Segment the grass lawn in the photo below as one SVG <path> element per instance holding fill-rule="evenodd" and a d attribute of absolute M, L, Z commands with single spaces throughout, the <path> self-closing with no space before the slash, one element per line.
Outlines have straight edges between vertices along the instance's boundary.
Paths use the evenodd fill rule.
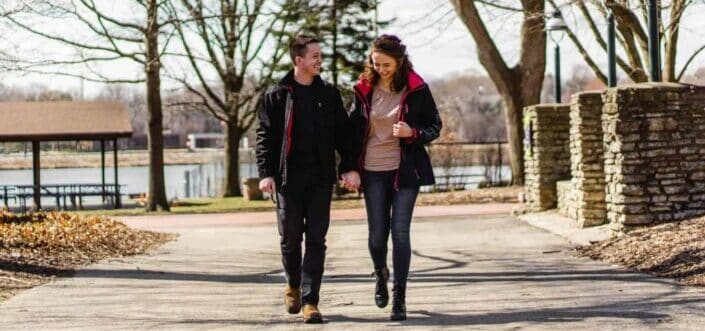
<path fill-rule="evenodd" d="M 129 216 L 171 214 L 190 214 L 213 213 L 244 212 L 274 210 L 274 205 L 271 200 L 259 201 L 247 201 L 241 197 L 230 197 L 228 198 L 194 198 L 181 200 L 171 207 L 171 212 L 155 212 L 147 213 L 144 207 L 133 204 L 127 207 L 120 209 L 107 209 L 93 210 L 71 211 L 77 214 L 82 215 Z"/>
<path fill-rule="evenodd" d="M 247 201 L 241 197 L 230 197 L 228 198 L 195 198 L 180 200 L 172 206 L 171 213 L 161 212 L 147 213 L 143 207 L 133 204 L 122 209 L 118 209 L 71 211 L 81 215 L 130 216 L 169 214 L 190 214 L 268 211 L 272 210 L 276 207 L 271 200 L 257 201 Z M 467 191 L 432 193 L 420 193 L 416 205 L 448 205 L 472 203 L 502 202 L 509 203 L 514 203 L 520 188 L 513 187 L 496 188 Z M 332 208 L 337 209 L 364 208 L 364 200 L 352 194 L 341 199 L 333 199 Z"/>

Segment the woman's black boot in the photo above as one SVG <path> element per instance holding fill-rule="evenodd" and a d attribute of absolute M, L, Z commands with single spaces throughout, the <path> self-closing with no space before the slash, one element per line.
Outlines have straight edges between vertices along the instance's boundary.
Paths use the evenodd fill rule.
<path fill-rule="evenodd" d="M 389 269 L 385 267 L 380 269 L 375 270 L 374 274 L 376 279 L 375 294 L 375 303 L 379 308 L 383 308 L 387 306 L 389 298 L 387 283 L 389 278 Z"/>
<path fill-rule="evenodd" d="M 391 321 L 401 321 L 406 320 L 406 307 L 405 303 L 406 285 L 395 285 L 393 289 L 393 304 L 390 317 Z"/>

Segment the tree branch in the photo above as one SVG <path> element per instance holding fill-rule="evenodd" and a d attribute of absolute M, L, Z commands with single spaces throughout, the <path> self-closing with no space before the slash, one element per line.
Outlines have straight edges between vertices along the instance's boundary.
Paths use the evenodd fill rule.
<path fill-rule="evenodd" d="M 586 63 L 590 67 L 600 81 L 602 81 L 606 86 L 607 82 L 607 78 L 606 76 L 588 53 L 585 48 L 582 44 L 578 39 L 572 30 L 567 26 L 565 32 L 568 37 L 573 43 L 576 47 Z M 558 10 L 558 6 L 556 4 L 554 0 L 549 0 L 549 2 L 553 7 L 554 9 Z"/>
<path fill-rule="evenodd" d="M 687 69 L 696 57 L 704 50 L 705 50 L 705 45 L 703 45 L 692 54 L 691 55 L 688 59 L 677 77 L 677 81 L 680 81 L 684 75 Z"/>
<path fill-rule="evenodd" d="M 474 38 L 476 45 L 480 62 L 487 70 L 493 81 L 498 83 L 498 89 L 507 94 L 510 88 L 503 82 L 508 82 L 512 80 L 512 73 L 507 65 L 493 40 L 490 36 L 488 31 L 478 12 L 473 0 L 450 0 L 458 15 Z"/>

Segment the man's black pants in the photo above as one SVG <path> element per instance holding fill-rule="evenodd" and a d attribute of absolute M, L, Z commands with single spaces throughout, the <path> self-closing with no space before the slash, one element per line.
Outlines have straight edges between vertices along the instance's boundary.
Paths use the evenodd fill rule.
<path fill-rule="evenodd" d="M 289 286 L 302 288 L 302 304 L 318 304 L 320 287 L 323 273 L 326 247 L 325 240 L 330 221 L 330 208 L 332 193 L 332 185 L 320 183 L 309 176 L 302 177 L 309 177 L 290 184 L 277 192 L 277 215 L 283 266 L 285 270 Z M 305 251 L 302 264 L 302 242 L 305 233 Z"/>

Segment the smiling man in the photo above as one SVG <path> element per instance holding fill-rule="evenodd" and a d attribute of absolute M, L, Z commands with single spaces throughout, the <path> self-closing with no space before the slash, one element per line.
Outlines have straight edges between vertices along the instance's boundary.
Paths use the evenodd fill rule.
<path fill-rule="evenodd" d="M 276 198 L 282 260 L 288 282 L 284 297 L 286 309 L 290 314 L 298 314 L 303 309 L 304 323 L 321 323 L 323 319 L 318 307 L 320 289 L 324 266 L 325 250 L 325 239 L 330 219 L 330 207 L 333 185 L 337 179 L 335 165 L 335 149 L 340 155 L 341 161 L 338 167 L 344 186 L 357 189 L 360 182 L 357 163 L 352 152 L 351 127 L 338 90 L 319 76 L 322 62 L 321 48 L 317 40 L 309 36 L 301 35 L 293 38 L 289 45 L 289 52 L 294 68 L 277 84 L 267 90 L 259 100 L 258 111 L 259 126 L 257 130 L 257 161 L 260 178 L 260 189 Z M 305 236 L 305 252 L 302 259 L 302 241 Z"/>

